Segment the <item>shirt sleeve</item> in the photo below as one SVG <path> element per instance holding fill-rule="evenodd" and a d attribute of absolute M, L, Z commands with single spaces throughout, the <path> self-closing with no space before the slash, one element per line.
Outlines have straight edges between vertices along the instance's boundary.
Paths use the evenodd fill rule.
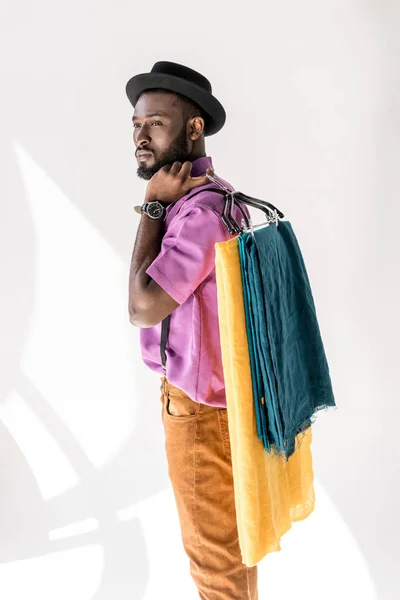
<path fill-rule="evenodd" d="M 203 205 L 194 207 L 186 214 L 171 224 L 164 236 L 160 253 L 145 272 L 179 304 L 183 304 L 215 267 L 215 244 L 229 238 L 229 233 L 225 228 L 219 215 L 210 208 Z"/>

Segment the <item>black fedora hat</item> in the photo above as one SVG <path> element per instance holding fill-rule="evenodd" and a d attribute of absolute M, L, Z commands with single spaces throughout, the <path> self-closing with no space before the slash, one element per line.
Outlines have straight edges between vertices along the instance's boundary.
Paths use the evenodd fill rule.
<path fill-rule="evenodd" d="M 133 76 L 126 84 L 126 93 L 129 100 L 134 107 L 140 95 L 146 90 L 158 88 L 169 90 L 187 97 L 198 105 L 205 112 L 205 120 L 204 135 L 209 136 L 218 132 L 224 125 L 226 118 L 226 114 L 224 109 L 220 102 L 212 95 L 212 88 L 210 82 L 202 75 L 193 69 L 173 62 L 161 61 L 154 64 L 150 73 L 144 73 Z"/>

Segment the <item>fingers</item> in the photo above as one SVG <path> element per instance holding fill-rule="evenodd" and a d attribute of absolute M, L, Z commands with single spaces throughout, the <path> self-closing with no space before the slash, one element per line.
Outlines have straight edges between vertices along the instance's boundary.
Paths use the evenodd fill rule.
<path fill-rule="evenodd" d="M 206 175 L 195 177 L 191 177 L 190 175 L 192 168 L 192 161 L 186 161 L 182 164 L 180 161 L 176 161 L 171 165 L 165 165 L 162 169 L 168 172 L 172 175 L 177 176 L 183 181 L 187 190 L 204 185 L 210 182 L 210 181 Z M 206 173 L 212 175 L 214 174 L 212 168 L 207 168 Z"/>
<path fill-rule="evenodd" d="M 176 175 L 179 171 L 181 167 L 181 163 L 179 161 L 175 161 L 170 167 L 170 171 L 169 169 L 170 174 Z"/>
<path fill-rule="evenodd" d="M 186 161 L 182 167 L 182 163 L 178 161 L 175 161 L 172 165 L 169 172 L 174 175 L 178 175 L 184 179 L 186 177 L 192 166 L 190 162 L 191 161 Z M 188 171 L 188 167 L 189 165 L 189 169 Z"/>
<path fill-rule="evenodd" d="M 207 168 L 206 173 L 206 175 L 202 176 L 194 177 L 189 177 L 187 182 L 189 187 L 189 189 L 194 189 L 193 188 L 208 184 L 210 181 L 208 177 L 207 176 L 207 174 L 212 175 L 214 175 L 214 173 L 212 169 L 211 168 Z"/>
<path fill-rule="evenodd" d="M 191 189 L 210 183 L 210 181 L 207 176 L 200 176 L 196 177 L 190 177 L 187 182 L 188 188 Z"/>
<path fill-rule="evenodd" d="M 180 171 L 180 174 L 184 180 L 185 179 L 190 175 L 192 168 L 192 162 L 188 161 L 185 161 L 182 166 L 182 167 Z"/>

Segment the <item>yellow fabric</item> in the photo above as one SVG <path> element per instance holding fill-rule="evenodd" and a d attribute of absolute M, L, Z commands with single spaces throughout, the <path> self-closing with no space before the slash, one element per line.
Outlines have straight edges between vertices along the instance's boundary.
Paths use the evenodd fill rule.
<path fill-rule="evenodd" d="M 215 244 L 219 323 L 224 377 L 225 381 L 234 484 L 238 531 L 243 563 L 250 567 L 255 565 L 268 553 L 281 550 L 280 537 L 290 529 L 292 522 L 304 519 L 313 512 L 315 503 L 314 482 L 311 449 L 312 434 L 310 428 L 295 441 L 299 443 L 296 452 L 287 460 L 268 454 L 263 445 L 262 440 L 258 439 L 252 388 L 250 360 L 247 337 L 238 241 L 237 237 Z"/>

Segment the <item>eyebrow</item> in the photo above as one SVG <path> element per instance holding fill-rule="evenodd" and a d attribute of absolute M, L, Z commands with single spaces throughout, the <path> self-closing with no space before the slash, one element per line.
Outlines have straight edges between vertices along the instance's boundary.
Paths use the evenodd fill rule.
<path fill-rule="evenodd" d="M 150 117 L 160 116 L 165 117 L 169 117 L 169 116 L 166 112 L 158 111 L 156 112 L 150 113 L 146 113 L 146 115 L 145 116 L 149 118 Z M 132 118 L 132 122 L 140 117 L 133 115 Z"/>

